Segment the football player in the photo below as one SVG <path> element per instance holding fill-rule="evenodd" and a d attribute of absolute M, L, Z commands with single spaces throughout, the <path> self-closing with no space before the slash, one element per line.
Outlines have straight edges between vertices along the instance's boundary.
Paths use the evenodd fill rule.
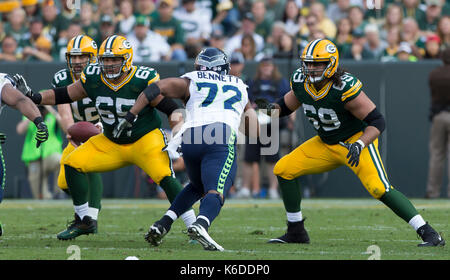
<path fill-rule="evenodd" d="M 97 57 L 97 46 L 94 40 L 88 36 L 84 35 L 78 35 L 71 39 L 67 44 L 66 57 L 67 68 L 61 70 L 55 73 L 52 82 L 52 87 L 55 88 L 67 86 L 80 79 L 82 72 L 88 65 L 96 63 Z M 69 104 L 60 104 L 56 106 L 61 117 L 62 128 L 69 142 L 66 148 L 63 150 L 62 157 L 63 158 L 70 154 L 78 145 L 71 140 L 71 136 L 68 132 L 68 128 L 76 122 L 81 121 L 88 121 L 98 126 L 100 132 L 102 131 L 101 124 L 95 105 L 89 97 L 83 99 Z M 101 206 L 101 201 L 103 186 L 101 175 L 97 173 L 89 173 L 86 175 L 89 182 L 89 199 L 88 203 L 89 207 L 88 214 L 94 221 L 94 225 L 97 223 L 98 213 Z M 69 194 L 69 190 L 66 182 L 64 166 L 61 160 L 61 166 L 58 178 L 58 186 L 64 191 Z M 75 215 L 75 220 L 79 220 L 78 215 Z"/>
<path fill-rule="evenodd" d="M 142 66 L 136 66 L 132 65 L 133 50 L 124 36 L 112 35 L 103 41 L 98 52 L 98 64 L 91 64 L 86 67 L 81 74 L 80 79 L 70 85 L 35 93 L 28 89 L 24 92 L 37 104 L 58 104 L 71 103 L 88 97 L 94 102 L 103 126 L 104 132 L 93 137 L 63 158 L 67 183 L 73 200 L 75 211 L 79 218 L 65 230 L 58 234 L 59 239 L 72 239 L 80 235 L 94 233 L 95 225 L 88 213 L 88 180 L 84 173 L 101 172 L 110 171 L 133 164 L 137 165 L 147 173 L 152 179 L 164 189 L 170 202 L 182 190 L 182 186 L 174 176 L 170 159 L 167 152 L 162 150 L 166 147 L 166 137 L 161 128 L 161 120 L 155 108 L 160 110 L 168 115 L 172 128 L 182 119 L 178 117 L 171 116 L 178 107 L 175 102 L 167 98 L 159 98 L 146 107 L 136 118 L 135 125 L 124 132 L 120 138 L 114 138 L 112 134 L 114 128 L 134 104 L 138 96 L 146 87 L 159 79 L 159 75 L 155 69 Z M 195 212 L 191 209 L 181 216 L 188 227 L 195 219 Z"/>
<path fill-rule="evenodd" d="M 135 117 L 150 104 L 164 96 L 184 100 L 186 104 L 186 121 L 180 130 L 169 143 L 168 150 L 177 158 L 176 148 L 181 144 L 183 157 L 190 182 L 177 196 L 165 215 L 151 226 L 145 238 L 152 245 L 157 246 L 161 243 L 162 239 L 169 231 L 173 222 L 197 201 L 201 199 L 200 203 L 199 214 L 195 222 L 189 227 L 187 232 L 191 239 L 197 240 L 207 250 L 215 250 L 224 251 L 223 247 L 214 241 L 208 234 L 208 230 L 212 222 L 218 215 L 224 203 L 225 198 L 234 180 L 236 173 L 236 136 L 241 120 L 242 113 L 248 110 L 250 120 L 257 124 L 256 112 L 252 109 L 248 100 L 247 85 L 239 78 L 227 74 L 230 68 L 226 53 L 216 48 L 205 48 L 198 55 L 195 62 L 195 71 L 187 73 L 179 78 L 167 78 L 152 84 L 140 95 L 135 104 L 116 128 L 115 136 L 119 138 L 123 130 L 138 125 L 134 121 Z"/>
<path fill-rule="evenodd" d="M 343 165 L 349 167 L 359 178 L 364 186 L 371 195 L 382 202 L 417 231 L 423 241 L 419 246 L 436 246 L 446 244 L 441 236 L 426 222 L 407 198 L 390 184 L 378 150 L 378 138 L 385 128 L 385 120 L 374 104 L 363 91 L 361 81 L 351 73 L 345 72 L 339 68 L 339 55 L 335 44 L 325 39 L 318 39 L 310 42 L 304 49 L 301 56 L 302 66 L 293 73 L 290 80 L 291 90 L 282 98 L 275 103 L 270 104 L 260 99 L 257 103 L 260 108 L 279 110 L 279 116 L 287 116 L 302 106 L 305 114 L 316 130 L 318 134 L 305 142 L 277 162 L 274 168 L 274 173 L 278 179 L 287 217 L 287 232 L 283 236 L 271 239 L 269 243 L 309 243 L 310 239 L 305 228 L 301 208 L 301 192 L 297 178 L 305 175 L 326 172 Z"/>
<path fill-rule="evenodd" d="M 21 113 L 35 124 L 37 128 L 36 137 L 35 136 L 37 149 L 41 144 L 47 140 L 49 135 L 47 127 L 41 114 L 36 105 L 27 98 L 24 98 L 23 94 L 16 89 L 16 84 L 14 78 L 4 73 L 0 73 L 0 113 L 4 105 L 7 105 L 12 108 L 19 110 Z M 3 198 L 3 197 L 6 180 L 6 172 L 5 163 L 0 145 L 0 204 Z M 0 132 L 0 144 L 4 144 L 6 140 L 6 135 Z"/>

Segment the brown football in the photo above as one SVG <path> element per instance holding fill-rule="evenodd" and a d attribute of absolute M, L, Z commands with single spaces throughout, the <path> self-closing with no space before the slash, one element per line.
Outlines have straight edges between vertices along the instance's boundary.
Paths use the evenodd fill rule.
<path fill-rule="evenodd" d="M 78 144 L 84 143 L 85 142 L 91 137 L 96 135 L 100 133 L 99 129 L 93 124 L 89 122 L 85 121 L 81 121 L 75 123 L 68 128 L 68 132 L 71 136 L 73 141 Z"/>

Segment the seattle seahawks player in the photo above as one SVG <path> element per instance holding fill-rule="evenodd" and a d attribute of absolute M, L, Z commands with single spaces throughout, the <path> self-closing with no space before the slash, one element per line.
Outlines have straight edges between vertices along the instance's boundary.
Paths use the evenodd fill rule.
<path fill-rule="evenodd" d="M 302 66 L 291 75 L 291 90 L 282 98 L 275 103 L 270 104 L 258 99 L 258 107 L 271 110 L 275 109 L 279 110 L 279 116 L 286 116 L 302 106 L 305 114 L 319 134 L 306 141 L 290 153 L 279 160 L 274 167 L 274 173 L 278 179 L 286 212 L 288 223 L 287 233 L 281 237 L 270 239 L 269 243 L 310 243 L 309 237 L 305 228 L 300 205 L 301 201 L 300 187 L 297 178 L 305 175 L 326 172 L 343 165 L 347 166 L 357 175 L 368 192 L 375 198 L 380 200 L 398 216 L 411 225 L 424 241 L 418 246 L 436 246 L 446 244 L 443 238 L 426 222 L 407 198 L 390 184 L 378 150 L 378 138 L 385 126 L 385 120 L 374 104 L 362 90 L 362 84 L 359 79 L 350 73 L 342 71 L 339 67 L 339 56 L 336 46 L 330 40 L 318 39 L 308 43 L 301 56 Z"/>
<path fill-rule="evenodd" d="M 161 120 L 155 108 L 171 116 L 178 107 L 174 101 L 167 98 L 160 98 L 154 101 L 142 111 L 136 119 L 135 126 L 125 131 L 121 137 L 112 137 L 113 129 L 122 119 L 133 105 L 141 92 L 149 85 L 159 80 L 159 75 L 155 69 L 142 66 L 136 66 L 132 65 L 133 51 L 131 46 L 124 36 L 112 35 L 105 39 L 98 50 L 98 64 L 88 65 L 83 71 L 79 80 L 67 86 L 60 87 L 38 93 L 34 93 L 29 90 L 24 92 L 37 104 L 59 104 L 70 103 L 88 97 L 94 102 L 104 128 L 104 132 L 91 138 L 69 154 L 62 160 L 65 166 L 66 178 L 71 194 L 74 205 L 75 213 L 81 218 L 58 235 L 58 239 L 75 239 L 78 235 L 95 233 L 96 225 L 89 215 L 88 206 L 88 182 L 84 173 L 112 171 L 133 164 L 137 165 L 147 173 L 153 180 L 163 188 L 171 202 L 183 187 L 174 176 L 169 156 L 163 150 L 166 146 L 165 136 L 161 128 Z M 182 216 L 187 227 L 195 220 L 195 212 L 186 208 L 186 212 Z M 179 118 L 170 125 L 174 126 L 180 121 Z"/>
<path fill-rule="evenodd" d="M 19 110 L 22 114 L 30 120 L 33 121 L 37 128 L 36 137 L 36 146 L 38 149 L 40 145 L 47 140 L 49 135 L 47 127 L 41 114 L 37 106 L 22 94 L 16 87 L 17 86 L 14 78 L 4 73 L 0 73 L 0 113 L 4 106 L 7 105 L 12 108 Z M 0 204 L 3 198 L 5 185 L 6 181 L 5 164 L 1 148 L 1 145 L 0 148 Z M 0 144 L 4 144 L 6 140 L 6 135 L 0 132 Z"/>
<path fill-rule="evenodd" d="M 214 241 L 208 234 L 208 229 L 213 221 L 218 215 L 224 203 L 225 198 L 235 178 L 236 172 L 236 137 L 243 112 L 248 111 L 249 121 L 257 122 L 256 114 L 248 102 L 247 85 L 239 78 L 228 74 L 230 66 L 225 53 L 217 48 L 205 48 L 198 55 L 195 61 L 195 71 L 187 73 L 178 78 L 167 78 L 152 84 L 140 95 L 132 108 L 128 111 L 127 116 L 115 127 L 115 137 L 119 137 L 123 129 L 136 125 L 133 121 L 138 113 L 144 108 L 162 96 L 182 99 L 186 104 L 186 120 L 180 131 L 169 143 L 168 152 L 176 155 L 175 149 L 181 144 L 183 157 L 190 182 L 177 196 L 164 216 L 150 227 L 145 239 L 154 246 L 158 246 L 169 231 L 173 222 L 197 201 L 201 198 L 199 214 L 196 220 L 188 229 L 189 236 L 203 245 L 205 250 L 215 250 L 224 251 L 223 247 Z"/>

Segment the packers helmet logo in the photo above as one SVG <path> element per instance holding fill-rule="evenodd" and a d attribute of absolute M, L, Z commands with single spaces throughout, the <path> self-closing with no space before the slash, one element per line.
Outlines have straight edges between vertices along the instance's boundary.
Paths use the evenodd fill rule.
<path fill-rule="evenodd" d="M 91 43 L 92 48 L 97 49 L 97 45 L 96 42 L 92 40 Z"/>
<path fill-rule="evenodd" d="M 127 49 L 130 49 L 131 48 L 131 44 L 126 40 L 125 39 L 122 43 L 123 47 Z"/>
<path fill-rule="evenodd" d="M 336 47 L 332 44 L 328 44 L 326 47 L 326 51 L 329 53 L 335 53 L 336 51 Z"/>

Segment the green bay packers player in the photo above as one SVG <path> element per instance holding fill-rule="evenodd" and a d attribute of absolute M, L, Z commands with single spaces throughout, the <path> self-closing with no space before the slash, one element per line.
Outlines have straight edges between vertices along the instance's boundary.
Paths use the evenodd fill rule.
<path fill-rule="evenodd" d="M 52 87 L 55 88 L 67 86 L 80 79 L 82 72 L 87 65 L 95 64 L 97 59 L 97 46 L 94 40 L 88 36 L 84 35 L 78 35 L 71 39 L 67 45 L 66 58 L 67 68 L 59 71 L 55 73 L 52 82 Z M 81 121 L 88 121 L 98 126 L 101 132 L 101 124 L 94 102 L 88 97 L 87 97 L 69 104 L 61 104 L 57 106 L 61 118 L 62 128 L 66 135 L 69 142 L 66 148 L 63 150 L 62 157 L 63 158 L 70 154 L 78 145 L 72 141 L 67 129 L 76 122 Z M 97 173 L 88 173 L 87 176 L 89 183 L 89 215 L 96 223 L 98 216 L 99 209 L 101 208 L 101 201 L 103 186 L 101 175 Z M 67 193 L 69 192 L 65 176 L 64 164 L 61 164 L 58 180 L 58 186 Z M 79 220 L 78 214 L 74 220 Z"/>
<path fill-rule="evenodd" d="M 384 117 L 380 114 L 375 105 L 362 90 L 362 83 L 353 75 L 340 69 L 338 52 L 336 47 L 330 40 L 319 39 L 309 42 L 301 54 L 302 66 L 291 75 L 291 90 L 282 98 L 275 103 L 270 104 L 262 100 L 257 100 L 258 107 L 271 110 L 279 109 L 279 116 L 286 116 L 302 106 L 305 114 L 319 134 L 313 137 L 279 160 L 276 164 L 273 171 L 278 179 L 286 212 L 288 223 L 286 235 L 269 240 L 270 243 L 310 243 L 309 237 L 304 225 L 304 221 L 301 209 L 301 196 L 300 187 L 297 178 L 305 175 L 326 172 L 343 165 L 347 166 L 357 175 L 364 186 L 373 197 L 380 200 L 398 216 L 410 224 L 417 232 L 424 241 L 418 246 L 436 246 L 446 244 L 441 236 L 426 222 L 407 198 L 390 184 L 378 150 L 378 137 L 385 127 Z"/>
<path fill-rule="evenodd" d="M 81 218 L 58 235 L 59 239 L 72 239 L 80 235 L 93 233 L 95 229 L 92 219 L 88 214 L 88 182 L 84 173 L 101 172 L 110 171 L 133 164 L 137 165 L 142 169 L 158 184 L 165 190 L 170 203 L 181 190 L 182 186 L 174 176 L 168 152 L 163 150 L 166 146 L 166 139 L 161 127 L 161 120 L 155 109 L 156 108 L 169 115 L 170 125 L 173 127 L 181 121 L 181 117 L 171 116 L 179 106 L 170 99 L 161 97 L 154 101 L 137 115 L 133 127 L 125 130 L 120 137 L 114 138 L 112 134 L 115 126 L 125 117 L 139 95 L 149 84 L 159 80 L 159 75 L 156 70 L 146 67 L 132 65 L 133 50 L 124 36 L 113 35 L 104 40 L 98 51 L 98 65 L 88 65 L 83 71 L 79 80 L 69 86 L 61 87 L 37 93 L 27 89 L 25 93 L 37 104 L 59 104 L 70 103 L 88 97 L 94 102 L 103 126 L 103 133 L 92 137 L 64 158 L 62 162 L 65 166 L 66 179 L 72 196 L 75 212 Z M 187 227 L 195 220 L 195 212 L 191 209 L 181 215 Z"/>

